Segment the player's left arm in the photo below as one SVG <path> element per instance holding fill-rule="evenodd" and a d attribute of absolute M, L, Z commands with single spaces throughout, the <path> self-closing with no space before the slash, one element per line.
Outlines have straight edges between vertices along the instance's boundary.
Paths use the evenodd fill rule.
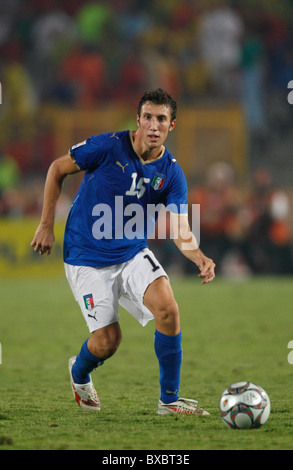
<path fill-rule="evenodd" d="M 187 214 L 179 214 L 171 212 L 170 211 L 171 234 L 173 240 L 175 244 L 182 253 L 183 255 L 196 264 L 200 271 L 198 277 L 203 279 L 202 284 L 206 284 L 212 281 L 215 277 L 215 264 L 212 259 L 206 257 L 200 249 L 195 236 L 191 230 L 190 227 Z"/>

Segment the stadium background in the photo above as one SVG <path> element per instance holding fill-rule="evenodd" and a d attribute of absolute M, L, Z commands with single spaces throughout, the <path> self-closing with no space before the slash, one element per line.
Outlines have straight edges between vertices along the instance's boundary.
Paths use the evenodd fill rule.
<path fill-rule="evenodd" d="M 62 234 L 65 220 L 80 179 L 78 175 L 65 182 L 64 191 L 58 203 L 56 222 L 56 243 L 51 257 L 38 257 L 29 246 L 40 216 L 44 181 L 50 161 L 67 152 L 69 147 L 93 134 L 135 127 L 136 102 L 145 89 L 161 86 L 175 96 L 179 106 L 177 129 L 170 135 L 167 145 L 183 167 L 189 183 L 189 203 L 201 203 L 201 248 L 216 261 L 218 274 L 241 278 L 257 274 L 292 274 L 292 220 L 290 214 L 292 202 L 292 154 L 293 135 L 291 129 L 293 108 L 288 102 L 288 82 L 293 79 L 293 2 L 289 0 L 235 0 L 230 2 L 210 0 L 115 0 L 111 1 L 59 0 L 0 0 L 0 80 L 2 87 L 2 103 L 0 107 L 0 276 L 55 275 L 62 272 Z M 170 273 L 188 274 L 193 267 L 183 259 L 171 242 L 152 241 L 152 247 Z"/>

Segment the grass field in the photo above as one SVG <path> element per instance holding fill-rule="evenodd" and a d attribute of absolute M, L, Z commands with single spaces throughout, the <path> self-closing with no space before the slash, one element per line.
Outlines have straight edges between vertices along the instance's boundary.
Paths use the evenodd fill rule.
<path fill-rule="evenodd" d="M 154 321 L 143 328 L 126 312 L 121 311 L 121 325 L 124 336 L 119 351 L 103 366 L 92 374 L 103 407 L 100 413 L 85 413 L 75 404 L 70 387 L 67 369 L 68 357 L 77 353 L 88 333 L 82 317 L 63 276 L 56 279 L 44 279 L 0 280 L 1 307 L 0 340 L 2 347 L 2 364 L 0 370 L 0 450 L 40 449 L 91 450 L 176 450 L 233 449 L 262 450 L 293 449 L 293 396 L 292 389 L 293 367 L 288 361 L 288 342 L 293 339 L 292 297 L 292 278 L 255 278 L 241 282 L 218 279 L 208 286 L 202 286 L 196 277 L 171 281 L 181 310 L 184 349 L 181 386 L 181 396 L 198 399 L 201 405 L 210 412 L 212 416 L 157 416 L 156 411 L 158 396 L 158 369 L 153 347 Z M 244 380 L 252 381 L 262 386 L 270 396 L 272 409 L 268 422 L 259 430 L 235 431 L 227 428 L 219 418 L 218 405 L 220 395 L 231 383 Z"/>

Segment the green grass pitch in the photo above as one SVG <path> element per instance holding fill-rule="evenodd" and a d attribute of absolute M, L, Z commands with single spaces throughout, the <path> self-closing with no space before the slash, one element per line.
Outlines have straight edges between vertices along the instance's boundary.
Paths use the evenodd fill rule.
<path fill-rule="evenodd" d="M 180 309 L 183 340 L 183 360 L 180 396 L 199 400 L 200 405 L 211 412 L 211 416 L 158 416 L 156 412 L 158 397 L 158 368 L 153 346 L 154 321 L 143 328 L 127 313 L 121 309 L 122 343 L 117 353 L 92 375 L 102 406 L 101 413 L 85 413 L 76 405 L 70 388 L 67 366 L 68 357 L 79 352 L 80 345 L 89 335 L 78 307 L 64 278 L 22 279 L 2 279 L 0 283 L 1 312 L 0 325 L 0 340 L 2 347 L 2 363 L 0 367 L 0 450 L 40 449 L 91 450 L 200 450 L 232 449 L 262 450 L 293 449 L 293 396 L 292 389 L 293 367 L 288 360 L 288 344 L 293 338 L 292 297 L 292 278 L 254 278 L 240 282 L 217 278 L 212 284 L 205 286 L 195 277 L 171 280 Z M 262 386 L 271 398 L 271 414 L 267 423 L 258 430 L 235 431 L 226 427 L 219 418 L 218 403 L 223 390 L 232 383 L 244 380 L 251 381 Z"/>

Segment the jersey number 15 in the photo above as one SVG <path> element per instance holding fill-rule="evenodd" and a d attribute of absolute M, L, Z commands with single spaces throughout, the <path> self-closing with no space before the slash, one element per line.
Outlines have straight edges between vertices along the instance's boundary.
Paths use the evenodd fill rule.
<path fill-rule="evenodd" d="M 149 183 L 150 179 L 149 178 L 141 177 L 136 184 L 137 177 L 137 173 L 135 172 L 131 174 L 132 179 L 132 183 L 130 188 L 127 192 L 126 190 L 126 195 L 131 196 L 137 196 L 138 200 L 142 197 L 146 190 L 145 183 Z"/>

